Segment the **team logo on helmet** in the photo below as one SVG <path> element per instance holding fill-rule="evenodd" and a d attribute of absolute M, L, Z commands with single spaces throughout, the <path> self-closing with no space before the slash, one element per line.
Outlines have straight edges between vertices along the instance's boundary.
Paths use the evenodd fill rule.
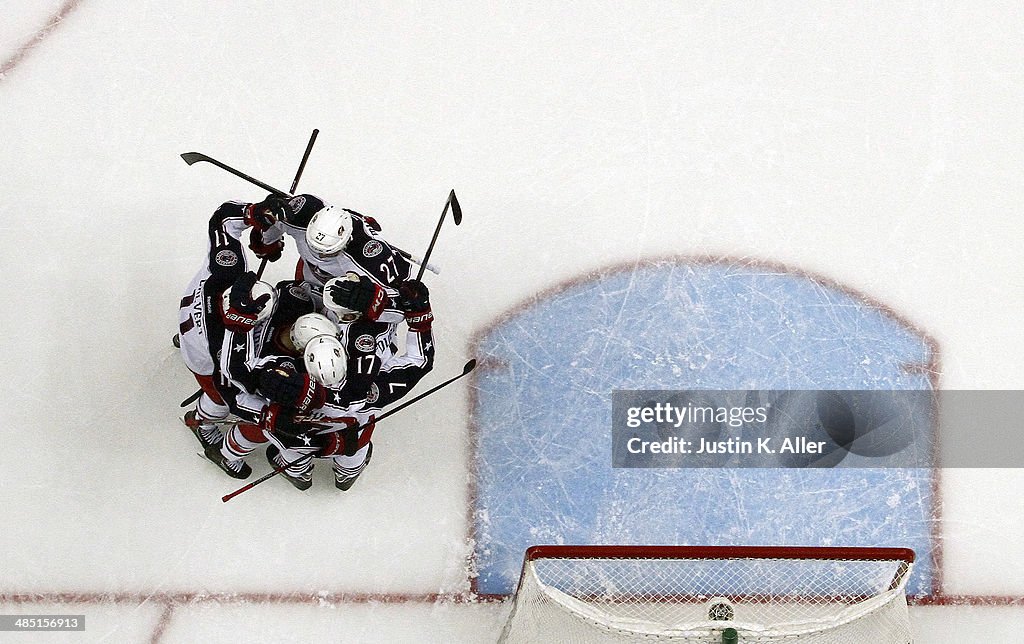
<path fill-rule="evenodd" d="M 305 204 L 306 200 L 305 196 L 297 196 L 288 201 L 289 208 L 294 212 L 300 211 Z"/>
<path fill-rule="evenodd" d="M 377 401 L 379 397 L 379 390 L 376 384 L 371 384 L 371 386 L 367 396 L 367 403 L 373 403 Z"/>
<path fill-rule="evenodd" d="M 373 351 L 375 346 L 375 339 L 369 334 L 365 334 L 356 338 L 354 345 L 359 351 L 368 353 Z"/>
<path fill-rule="evenodd" d="M 382 252 L 383 248 L 382 243 L 376 240 L 370 240 L 364 245 L 363 252 L 364 256 L 368 258 L 374 257 Z"/>
<path fill-rule="evenodd" d="M 236 265 L 238 261 L 238 256 L 234 251 L 228 250 L 221 250 L 215 256 L 215 262 L 219 265 L 229 267 Z"/>

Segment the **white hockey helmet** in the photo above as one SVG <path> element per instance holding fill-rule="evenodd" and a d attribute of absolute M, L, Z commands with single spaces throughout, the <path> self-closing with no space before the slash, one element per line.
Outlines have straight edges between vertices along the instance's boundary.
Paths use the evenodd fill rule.
<path fill-rule="evenodd" d="M 275 307 L 277 300 L 277 291 L 269 284 L 262 281 L 256 281 L 250 292 L 252 300 L 256 300 L 267 293 L 270 297 L 266 304 L 257 315 L 257 322 L 267 319 L 272 313 Z M 234 285 L 225 290 L 222 295 L 222 305 L 223 311 L 227 311 L 230 307 L 230 295 Z"/>
<path fill-rule="evenodd" d="M 347 355 L 344 347 L 338 338 L 332 335 L 322 334 L 311 339 L 306 346 L 304 352 L 304 361 L 306 369 L 310 376 L 325 387 L 334 388 L 340 387 L 345 381 L 347 369 Z"/>
<path fill-rule="evenodd" d="M 307 244 L 313 252 L 322 257 L 330 257 L 335 256 L 343 250 L 351 238 L 353 226 L 352 217 L 348 211 L 331 205 L 328 205 L 314 214 L 306 228 L 305 237 Z"/>
<path fill-rule="evenodd" d="M 289 331 L 289 335 L 292 345 L 299 351 L 303 351 L 311 339 L 321 335 L 337 336 L 338 328 L 332 321 L 323 315 L 316 313 L 309 313 L 301 316 L 293 323 Z"/>
<path fill-rule="evenodd" d="M 332 286 L 344 281 L 358 282 L 359 278 L 358 274 L 349 270 L 344 276 L 332 278 L 326 282 L 323 292 L 324 294 L 323 298 L 324 308 L 335 315 L 339 322 L 344 323 L 353 322 L 361 317 L 361 313 L 335 303 L 329 295 Z"/>

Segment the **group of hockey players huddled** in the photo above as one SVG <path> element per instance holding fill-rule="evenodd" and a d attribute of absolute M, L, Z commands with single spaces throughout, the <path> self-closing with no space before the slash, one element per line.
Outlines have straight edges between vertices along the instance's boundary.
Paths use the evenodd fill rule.
<path fill-rule="evenodd" d="M 247 479 L 253 471 L 246 458 L 263 445 L 268 462 L 301 491 L 310 488 L 315 459 L 331 459 L 337 488 L 348 491 L 371 459 L 375 415 L 410 391 L 433 366 L 432 313 L 425 284 L 410 277 L 412 266 L 404 254 L 380 238 L 380 225 L 371 217 L 325 203 L 316 196 L 305 194 L 288 198 L 272 195 L 257 203 L 226 202 L 219 207 L 209 221 L 207 262 L 190 283 L 180 304 L 179 345 L 184 360 L 203 391 L 184 421 L 202 445 L 204 455 L 234 479 Z M 292 237 L 299 256 L 294 279 L 269 285 L 248 269 L 242 242 L 248 229 L 248 246 L 261 260 L 276 261 L 282 257 L 285 235 Z M 397 332 L 403 322 L 407 329 L 404 348 L 399 352 Z"/>

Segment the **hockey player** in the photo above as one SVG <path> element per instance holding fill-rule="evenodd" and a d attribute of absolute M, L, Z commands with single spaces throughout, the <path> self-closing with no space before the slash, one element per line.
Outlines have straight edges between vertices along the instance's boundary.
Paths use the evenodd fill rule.
<path fill-rule="evenodd" d="M 411 390 L 433 366 L 434 344 L 431 328 L 433 319 L 427 287 L 418 281 L 407 281 L 399 286 L 398 304 L 404 312 L 408 323 L 405 352 L 398 356 L 392 356 L 377 372 L 370 385 L 370 394 L 364 400 L 336 402 L 329 394 L 323 406 L 310 414 L 315 417 L 336 419 L 345 418 L 340 428 L 318 425 L 296 423 L 293 416 L 279 408 L 268 408 L 260 422 L 275 445 L 267 450 L 267 459 L 275 468 L 294 463 L 283 471 L 286 477 L 297 489 L 306 490 L 312 485 L 313 457 L 331 458 L 337 488 L 344 491 L 350 489 L 370 461 L 372 454 L 373 417 L 385 406 L 396 402 Z M 306 349 L 305 362 L 307 368 L 318 380 L 337 391 L 341 381 L 338 361 L 343 353 L 342 344 L 332 337 L 321 336 L 312 340 Z"/>
<path fill-rule="evenodd" d="M 244 231 L 260 221 L 266 222 L 283 216 L 283 209 L 276 203 L 264 201 L 256 204 L 224 203 L 212 215 L 208 225 L 206 260 L 188 286 L 181 300 L 179 312 L 179 342 L 182 358 L 200 385 L 202 393 L 194 408 L 187 413 L 184 419 L 204 449 L 221 441 L 221 433 L 216 424 L 209 422 L 226 418 L 230 411 L 223 397 L 228 385 L 219 379 L 218 358 L 226 326 L 244 326 L 262 316 L 272 295 L 264 286 L 256 288 L 256 282 L 247 278 L 225 299 L 224 294 L 246 274 L 246 260 L 241 241 Z M 260 236 L 250 236 L 250 247 L 258 257 L 273 260 L 279 258 L 284 244 L 275 242 L 264 244 Z"/>
<path fill-rule="evenodd" d="M 296 277 L 308 284 L 315 298 L 320 298 L 327 281 L 351 272 L 368 277 L 392 296 L 396 295 L 398 285 L 409 278 L 412 267 L 407 259 L 379 236 L 381 228 L 374 218 L 329 204 L 318 197 L 302 193 L 288 200 L 272 195 L 268 198 L 280 207 L 274 213 L 284 213 L 271 223 L 270 217 L 259 222 L 260 243 L 269 245 L 280 243 L 283 233 L 293 237 L 300 260 L 296 269 Z M 371 311 L 359 311 L 372 316 Z"/>

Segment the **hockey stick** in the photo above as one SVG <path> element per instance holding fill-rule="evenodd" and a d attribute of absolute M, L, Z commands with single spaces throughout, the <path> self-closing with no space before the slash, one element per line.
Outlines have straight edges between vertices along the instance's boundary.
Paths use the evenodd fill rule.
<path fill-rule="evenodd" d="M 462 220 L 462 211 L 453 188 L 449 194 L 448 198 L 429 245 L 423 258 L 416 280 L 421 280 L 422 277 L 437 239 L 446 215 L 450 206 L 452 213 L 452 217 L 455 225 L 459 225 Z"/>
<path fill-rule="evenodd" d="M 311 152 L 313 146 L 319 133 L 319 129 L 313 129 L 295 176 L 290 188 L 290 193 L 294 194 Z"/>
<path fill-rule="evenodd" d="M 314 144 L 319 132 L 319 129 L 313 129 L 296 173 L 290 188 L 290 193 L 294 194 Z M 261 279 L 268 261 L 267 258 L 263 258 L 257 272 L 257 279 Z"/>
<path fill-rule="evenodd" d="M 384 413 L 379 417 L 369 423 L 362 424 L 353 431 L 357 432 L 370 425 L 388 417 L 441 389 L 470 373 L 476 367 L 476 360 L 472 359 L 465 364 L 462 373 L 438 385 L 402 404 Z M 314 457 L 314 454 L 307 454 L 276 468 L 258 479 L 222 497 L 222 502 L 226 502 L 271 478 L 281 473 L 288 468 Z M 340 428 L 320 433 L 331 433 L 331 431 L 340 431 Z M 311 422 L 324 422 L 323 418 Z M 303 420 L 308 422 L 312 419 L 303 418 Z"/>
<path fill-rule="evenodd" d="M 291 194 L 274 187 L 204 154 L 196 152 L 187 152 L 180 155 L 183 160 L 190 166 L 200 162 L 210 163 L 269 192 L 284 198 L 292 198 Z M 318 129 L 314 129 L 309 141 L 298 171 L 292 185 L 292 193 L 295 189 L 316 138 L 318 134 Z"/>
<path fill-rule="evenodd" d="M 475 368 L 477 363 L 475 359 L 471 359 L 464 366 L 462 373 L 436 386 L 377 417 L 373 422 L 378 422 L 396 413 L 470 373 Z M 320 423 L 330 422 L 335 419 L 318 418 L 299 416 L 295 420 L 299 422 Z M 341 430 L 341 428 L 333 429 L 329 429 L 316 432 L 320 434 L 334 433 Z M 362 426 L 356 429 L 360 429 L 364 426 Z"/>
<path fill-rule="evenodd" d="M 389 243 L 394 251 L 405 257 L 408 261 L 428 270 L 438 276 L 440 272 L 440 268 L 434 264 L 430 264 L 414 255 L 408 252 L 394 246 Z"/>
<path fill-rule="evenodd" d="M 180 155 L 183 160 L 190 166 L 198 162 L 208 162 L 230 173 L 281 197 L 288 198 L 293 196 L 237 170 L 204 154 L 193 152 L 187 152 Z"/>

